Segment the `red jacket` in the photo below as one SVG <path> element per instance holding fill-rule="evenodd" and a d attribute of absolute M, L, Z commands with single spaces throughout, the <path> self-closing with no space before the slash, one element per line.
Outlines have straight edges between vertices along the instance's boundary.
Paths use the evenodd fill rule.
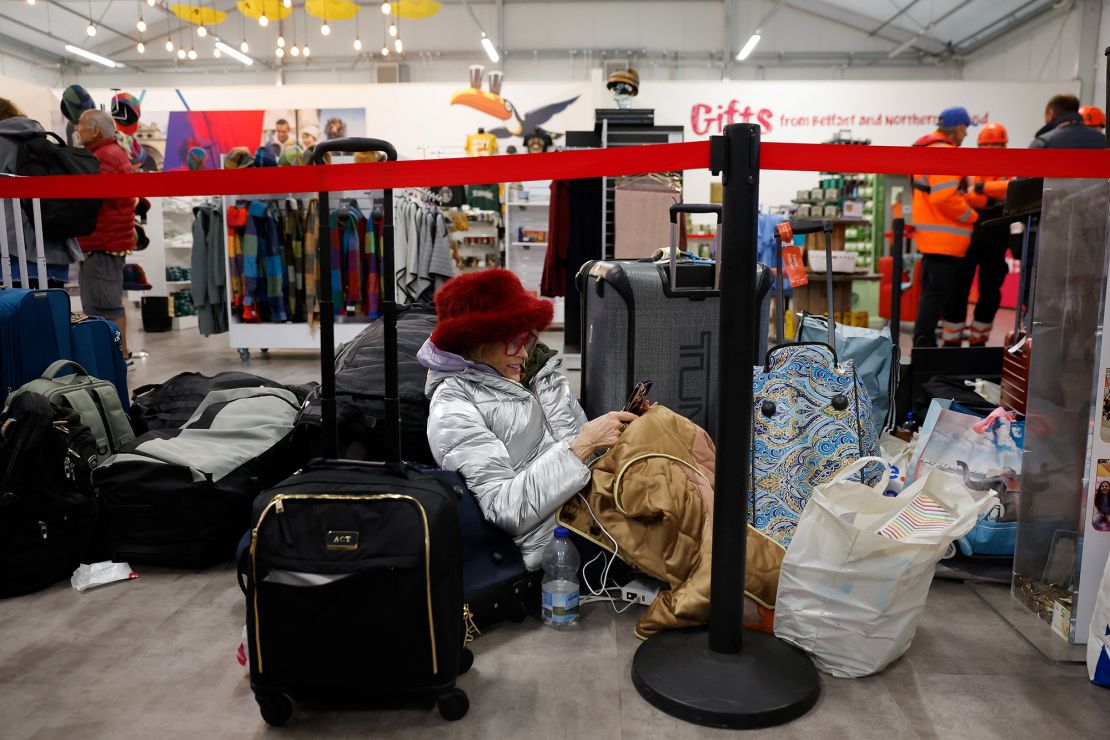
<path fill-rule="evenodd" d="M 92 234 L 78 238 L 78 242 L 83 252 L 103 251 L 121 253 L 132 250 L 135 245 L 135 198 L 111 198 L 104 199 L 99 210 L 96 229 Z M 127 155 L 113 138 L 104 138 L 86 147 L 98 158 L 101 174 L 132 174 L 133 170 Z"/>

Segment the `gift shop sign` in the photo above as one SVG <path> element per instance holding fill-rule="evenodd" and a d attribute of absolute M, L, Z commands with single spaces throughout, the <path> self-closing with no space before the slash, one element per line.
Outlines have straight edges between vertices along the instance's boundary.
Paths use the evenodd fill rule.
<path fill-rule="evenodd" d="M 735 123 L 758 123 L 764 135 L 776 130 L 827 128 L 840 129 L 851 129 L 859 127 L 912 127 L 916 129 L 933 127 L 936 123 L 936 113 L 907 113 L 875 111 L 841 112 L 819 111 L 799 114 L 777 113 L 768 107 L 754 107 L 734 98 L 725 103 L 697 102 L 690 108 L 689 121 L 690 129 L 695 136 L 720 135 L 726 126 Z M 990 122 L 991 116 L 989 109 L 978 112 L 970 112 L 974 125 L 980 125 Z"/>

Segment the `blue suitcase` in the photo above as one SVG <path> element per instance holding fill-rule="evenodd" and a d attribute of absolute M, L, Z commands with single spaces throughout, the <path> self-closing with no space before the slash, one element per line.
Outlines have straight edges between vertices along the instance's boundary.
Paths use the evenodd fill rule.
<path fill-rule="evenodd" d="M 123 410 L 129 412 L 130 404 L 127 383 L 127 365 L 122 353 L 121 334 L 116 324 L 110 320 L 73 314 L 70 335 L 72 350 L 71 358 L 79 364 L 93 377 L 113 383 L 120 398 Z"/>
<path fill-rule="evenodd" d="M 56 360 L 71 358 L 70 317 L 70 298 L 64 290 L 56 289 L 40 290 L 10 289 L 0 291 L 0 399 L 4 399 L 12 391 L 37 378 Z"/>

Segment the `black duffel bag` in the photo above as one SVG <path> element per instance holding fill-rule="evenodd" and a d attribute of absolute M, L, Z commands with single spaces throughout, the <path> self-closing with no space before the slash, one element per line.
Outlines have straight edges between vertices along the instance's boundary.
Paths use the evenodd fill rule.
<path fill-rule="evenodd" d="M 385 410 L 384 321 L 376 320 L 354 339 L 341 347 L 336 356 L 336 401 L 340 458 L 382 462 L 385 458 Z M 416 355 L 437 324 L 433 307 L 423 304 L 401 307 L 398 317 L 398 373 L 399 385 L 401 458 L 407 462 L 435 465 L 427 440 L 428 400 L 425 394 L 427 371 L 418 361 Z M 316 456 L 323 454 L 320 439 L 321 413 L 318 389 L 309 398 L 297 421 L 296 444 L 306 446 Z"/>

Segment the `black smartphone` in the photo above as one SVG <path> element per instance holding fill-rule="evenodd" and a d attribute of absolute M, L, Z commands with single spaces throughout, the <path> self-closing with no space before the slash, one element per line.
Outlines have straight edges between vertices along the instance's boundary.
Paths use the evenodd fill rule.
<path fill-rule="evenodd" d="M 653 383 L 651 380 L 641 380 L 633 389 L 627 401 L 623 410 L 626 412 L 634 413 L 638 415 L 642 413 L 641 407 L 643 402 Z"/>

